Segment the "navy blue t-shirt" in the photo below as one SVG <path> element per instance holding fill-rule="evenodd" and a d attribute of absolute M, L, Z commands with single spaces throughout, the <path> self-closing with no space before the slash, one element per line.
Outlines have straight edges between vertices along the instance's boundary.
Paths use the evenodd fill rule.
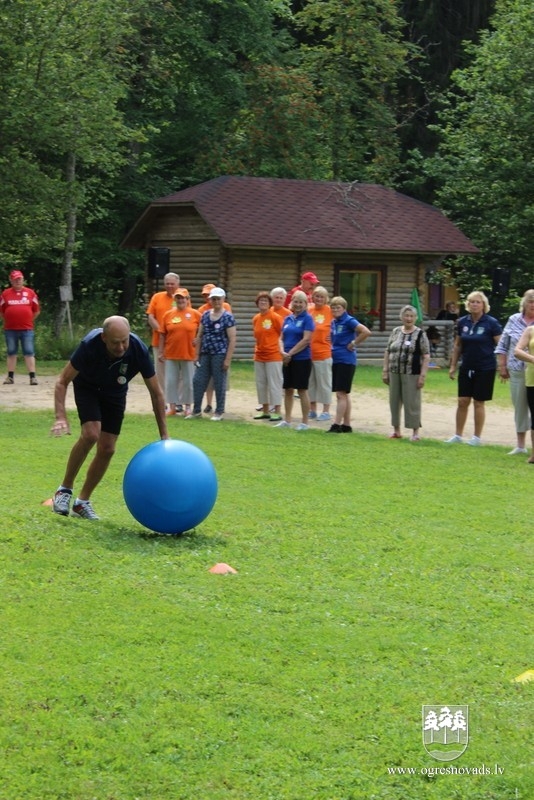
<path fill-rule="evenodd" d="M 480 370 L 480 371 L 496 369 L 495 346 L 494 338 L 502 333 L 502 327 L 496 319 L 484 313 L 477 322 L 473 322 L 470 315 L 461 317 L 457 323 L 457 334 L 461 340 L 461 369 Z"/>
<path fill-rule="evenodd" d="M 127 393 L 129 381 L 139 373 L 145 378 L 152 378 L 155 374 L 154 366 L 147 347 L 135 333 L 129 333 L 129 347 L 121 358 L 115 359 L 110 357 L 101 335 L 104 329 L 98 328 L 89 332 L 84 338 L 71 356 L 70 363 L 79 373 L 73 382 L 76 387 L 95 389 L 108 395 L 122 396 Z"/>

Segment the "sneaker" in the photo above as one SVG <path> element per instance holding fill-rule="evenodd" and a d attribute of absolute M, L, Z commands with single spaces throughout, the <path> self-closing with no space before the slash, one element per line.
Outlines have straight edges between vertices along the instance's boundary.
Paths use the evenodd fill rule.
<path fill-rule="evenodd" d="M 93 509 L 91 505 L 90 501 L 79 501 L 74 504 L 71 513 L 72 516 L 85 519 L 94 520 L 98 520 L 100 519 Z"/>
<path fill-rule="evenodd" d="M 185 420 L 189 419 L 198 418 L 202 417 L 202 412 L 196 412 L 192 411 L 192 412 L 187 413 L 184 418 Z"/>
<path fill-rule="evenodd" d="M 310 411 L 308 415 L 308 418 L 314 420 L 318 418 L 318 416 L 316 412 L 314 411 Z"/>
<path fill-rule="evenodd" d="M 254 415 L 253 419 L 258 420 L 268 419 L 272 419 L 270 414 L 262 412 L 255 415 Z"/>
<path fill-rule="evenodd" d="M 308 425 L 304 423 L 301 423 L 297 425 L 295 429 L 297 431 L 302 431 L 309 430 L 309 425 Z"/>
<path fill-rule="evenodd" d="M 221 414 L 214 414 L 211 418 L 210 417 L 211 421 L 222 421 L 223 417 Z"/>
<path fill-rule="evenodd" d="M 207 404 L 204 409 L 204 413 L 207 414 L 212 413 L 213 410 L 211 405 Z"/>
<path fill-rule="evenodd" d="M 178 404 L 176 407 L 176 413 L 178 414 L 182 414 L 184 411 L 183 405 Z"/>
<path fill-rule="evenodd" d="M 342 426 L 339 424 L 334 423 L 331 426 L 326 432 L 327 433 L 342 433 Z"/>
<path fill-rule="evenodd" d="M 282 421 L 277 423 L 274 427 L 278 427 L 282 428 L 291 427 L 289 423 L 287 421 L 283 420 Z"/>
<path fill-rule="evenodd" d="M 463 438 L 459 435 L 455 434 L 447 440 L 446 439 L 445 443 L 452 444 L 461 443 L 463 442 Z"/>
<path fill-rule="evenodd" d="M 341 427 L 341 433 L 352 433 L 352 427 L 349 425 L 345 425 L 343 424 L 339 427 Z"/>
<path fill-rule="evenodd" d="M 8 376 L 3 382 L 4 385 L 13 385 L 14 383 L 14 378 Z"/>
<path fill-rule="evenodd" d="M 69 515 L 70 508 L 70 504 L 72 497 L 72 492 L 65 490 L 59 490 L 55 492 L 53 499 L 53 510 L 55 513 L 67 516 Z"/>
<path fill-rule="evenodd" d="M 317 416 L 317 420 L 320 421 L 330 421 L 332 417 L 330 413 L 326 412 L 323 412 Z"/>
<path fill-rule="evenodd" d="M 516 447 L 506 455 L 512 455 L 527 454 L 528 450 L 525 448 Z"/>
<path fill-rule="evenodd" d="M 270 414 L 270 421 L 275 421 L 277 422 L 282 420 L 282 416 L 279 414 L 275 412 L 274 412 Z"/>
<path fill-rule="evenodd" d="M 256 406 L 255 410 L 259 412 L 263 410 L 263 405 L 260 405 Z"/>
<path fill-rule="evenodd" d="M 30 384 L 30 385 L 34 386 L 38 385 L 38 381 L 36 377 L 31 377 L 29 382 Z"/>
<path fill-rule="evenodd" d="M 177 413 L 176 409 L 171 409 L 166 412 L 166 417 L 168 417 L 175 416 Z"/>
<path fill-rule="evenodd" d="M 472 436 L 471 439 L 465 443 L 471 446 L 480 446 L 482 443 L 480 437 L 476 436 Z"/>
<path fill-rule="evenodd" d="M 415 434 L 410 437 L 410 441 L 415 442 L 420 441 L 420 436 Z"/>

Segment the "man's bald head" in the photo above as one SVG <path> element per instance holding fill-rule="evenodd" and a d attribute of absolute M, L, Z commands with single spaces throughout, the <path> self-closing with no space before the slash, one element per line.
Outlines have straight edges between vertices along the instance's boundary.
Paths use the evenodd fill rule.
<path fill-rule="evenodd" d="M 130 328 L 129 322 L 125 317 L 114 315 L 105 319 L 103 325 L 102 338 L 105 344 L 109 356 L 115 359 L 122 358 L 129 346 Z"/>

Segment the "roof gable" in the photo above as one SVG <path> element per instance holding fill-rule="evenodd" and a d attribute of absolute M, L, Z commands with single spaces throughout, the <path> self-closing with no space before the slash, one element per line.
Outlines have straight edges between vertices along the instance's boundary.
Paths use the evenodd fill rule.
<path fill-rule="evenodd" d="M 227 176 L 223 176 L 158 199 L 150 205 L 124 240 L 123 246 L 141 247 L 142 236 L 149 228 L 162 207 L 192 205 L 225 246 L 334 250 L 408 252 L 449 254 L 458 253 L 478 253 L 477 247 L 438 209 L 383 186 L 369 184 Z"/>

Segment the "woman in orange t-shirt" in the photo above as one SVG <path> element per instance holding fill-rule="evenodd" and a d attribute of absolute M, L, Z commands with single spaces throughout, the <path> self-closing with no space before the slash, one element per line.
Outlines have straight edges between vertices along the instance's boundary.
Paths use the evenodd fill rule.
<path fill-rule="evenodd" d="M 159 360 L 165 362 L 165 392 L 166 400 L 169 405 L 168 416 L 175 415 L 180 406 L 185 406 L 185 413 L 190 413 L 193 397 L 193 384 L 195 352 L 194 342 L 199 327 L 200 313 L 189 305 L 189 296 L 186 289 L 178 289 L 174 296 L 176 307 L 167 312 L 163 318 L 160 330 L 159 349 Z"/>
<path fill-rule="evenodd" d="M 311 340 L 312 368 L 309 385 L 310 405 L 310 418 L 319 421 L 327 421 L 331 419 L 330 408 L 332 392 L 332 363 L 331 330 L 332 313 L 329 303 L 329 295 L 324 287 L 318 286 L 313 289 L 313 305 L 309 306 L 309 311 L 315 323 L 315 328 Z M 322 403 L 323 408 L 322 413 L 318 414 L 317 409 L 317 403 Z"/>
<path fill-rule="evenodd" d="M 281 421 L 282 385 L 283 381 L 282 366 L 282 356 L 279 344 L 282 326 L 282 317 L 272 309 L 272 300 L 268 292 L 262 291 L 257 296 L 255 302 L 259 311 L 253 318 L 252 323 L 255 341 L 254 364 L 258 401 L 261 406 L 261 410 L 253 419 L 267 419 L 271 421 Z M 274 407 L 274 413 L 269 413 L 270 407 Z"/>

